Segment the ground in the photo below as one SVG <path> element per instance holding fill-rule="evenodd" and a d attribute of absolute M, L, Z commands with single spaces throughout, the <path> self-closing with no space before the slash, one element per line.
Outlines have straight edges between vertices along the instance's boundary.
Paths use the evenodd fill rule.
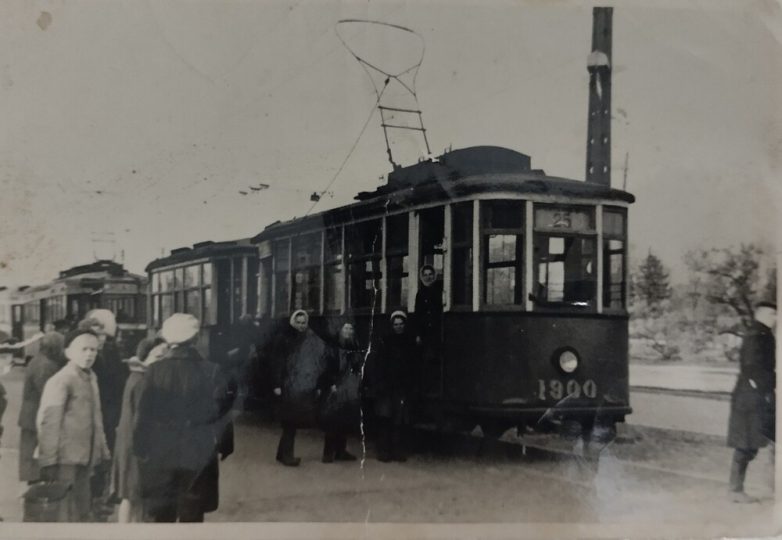
<path fill-rule="evenodd" d="M 772 534 L 772 497 L 764 474 L 768 474 L 768 453 L 762 453 L 750 467 L 747 490 L 763 498 L 760 504 L 736 505 L 727 501 L 727 474 L 731 455 L 721 435 L 707 433 L 723 431 L 726 419 L 714 404 L 726 405 L 725 401 L 647 392 L 633 392 L 632 398 L 636 413 L 620 431 L 620 437 L 608 447 L 587 449 L 586 454 L 571 442 L 543 437 L 526 438 L 513 444 L 481 443 L 479 439 L 461 437 L 446 440 L 439 450 L 413 454 L 408 462 L 386 464 L 376 461 L 373 447 L 368 446 L 364 462 L 321 464 L 322 434 L 313 430 L 299 433 L 296 453 L 304 459 L 300 468 L 286 468 L 273 461 L 278 434 L 278 427 L 247 415 L 237 421 L 235 454 L 221 464 L 220 509 L 206 517 L 208 522 L 271 522 L 454 523 L 475 524 L 491 522 L 511 524 L 518 523 L 611 524 L 658 532 L 662 526 L 691 528 L 705 536 L 760 536 Z M 16 368 L 2 379 L 9 396 L 0 464 L 0 514 L 8 521 L 21 521 L 22 505 L 19 496 L 26 487 L 16 481 L 18 430 L 15 426 L 21 392 L 21 369 Z M 706 433 L 655 428 L 632 422 L 634 418 L 663 425 L 674 419 L 688 426 L 710 425 Z M 673 397 L 693 400 L 684 412 L 671 407 Z M 360 455 L 364 452 L 359 439 L 350 439 L 350 450 Z"/>

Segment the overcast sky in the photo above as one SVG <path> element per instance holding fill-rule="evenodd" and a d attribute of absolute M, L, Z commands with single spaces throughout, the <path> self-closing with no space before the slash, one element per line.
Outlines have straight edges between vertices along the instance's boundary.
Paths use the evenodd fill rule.
<path fill-rule="evenodd" d="M 0 10 L 0 285 L 36 283 L 52 279 L 59 270 L 114 254 L 137 273 L 162 251 L 204 241 L 252 236 L 270 222 L 303 214 L 310 208 L 309 192 L 324 190 L 353 145 L 376 99 L 368 76 L 338 40 L 334 24 L 345 18 L 373 19 L 411 27 L 423 37 L 426 48 L 416 87 L 433 150 L 491 144 L 531 154 L 533 166 L 553 175 L 584 179 L 591 6 L 565 2 L 327 1 L 311 2 L 3 1 Z M 774 249 L 782 247 L 780 157 L 782 153 L 782 69 L 780 11 L 774 2 L 707 2 L 674 8 L 652 1 L 614 3 L 613 187 L 621 187 L 625 155 L 629 151 L 628 189 L 638 197 L 630 216 L 631 245 L 637 257 L 652 249 L 683 279 L 681 256 L 689 249 L 755 241 Z M 378 116 L 374 115 L 344 169 L 316 210 L 348 203 L 357 191 L 374 189 L 389 169 Z M 403 61 L 412 41 L 360 33 L 382 62 Z M 270 190 L 245 196 L 238 192 L 257 182 L 271 184 Z M 115 246 L 98 240 L 114 238 Z"/>

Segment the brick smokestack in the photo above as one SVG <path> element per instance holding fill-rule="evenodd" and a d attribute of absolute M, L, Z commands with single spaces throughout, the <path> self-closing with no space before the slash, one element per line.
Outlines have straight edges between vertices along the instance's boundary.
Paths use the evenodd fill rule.
<path fill-rule="evenodd" d="M 587 142 L 586 181 L 611 187 L 611 72 L 612 50 L 612 7 L 594 7 L 593 14 L 592 50 L 588 58 L 587 67 L 590 75 L 589 84 L 589 112 Z"/>

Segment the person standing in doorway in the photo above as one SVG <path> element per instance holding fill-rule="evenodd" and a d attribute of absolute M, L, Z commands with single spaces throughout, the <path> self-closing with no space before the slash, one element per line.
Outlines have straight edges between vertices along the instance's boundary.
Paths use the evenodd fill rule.
<path fill-rule="evenodd" d="M 415 393 L 419 390 L 425 393 L 438 393 L 440 388 L 439 380 L 441 355 L 443 304 L 443 295 L 442 282 L 437 279 L 437 272 L 433 266 L 428 264 L 421 267 L 419 272 L 420 286 L 415 299 L 414 329 L 415 339 L 421 351 L 420 357 L 423 365 L 419 375 L 419 387 L 410 398 L 417 399 Z"/>
<path fill-rule="evenodd" d="M 743 339 L 740 354 L 740 372 L 732 394 L 727 442 L 734 450 L 730 473 L 730 498 L 735 503 L 751 503 L 759 500 L 746 494 L 744 490 L 744 482 L 748 465 L 756 456 L 759 448 L 767 446 L 770 440 L 775 439 L 774 432 L 768 428 L 774 425 L 774 398 L 776 378 L 775 371 L 775 338 L 771 330 L 776 326 L 777 305 L 770 302 L 762 302 L 756 305 L 752 326 Z"/>

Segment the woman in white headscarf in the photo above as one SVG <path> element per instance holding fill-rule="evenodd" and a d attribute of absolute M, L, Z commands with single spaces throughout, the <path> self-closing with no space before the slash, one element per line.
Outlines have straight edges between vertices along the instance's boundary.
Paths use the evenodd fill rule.
<path fill-rule="evenodd" d="M 276 367 L 274 375 L 275 382 L 274 393 L 279 400 L 277 410 L 282 426 L 282 433 L 277 451 L 276 460 L 287 466 L 298 466 L 301 460 L 294 456 L 295 433 L 297 428 L 314 426 L 316 422 L 320 382 L 327 365 L 327 344 L 309 328 L 309 317 L 305 310 L 297 310 L 291 314 L 288 327 L 281 335 L 274 352 Z"/>

